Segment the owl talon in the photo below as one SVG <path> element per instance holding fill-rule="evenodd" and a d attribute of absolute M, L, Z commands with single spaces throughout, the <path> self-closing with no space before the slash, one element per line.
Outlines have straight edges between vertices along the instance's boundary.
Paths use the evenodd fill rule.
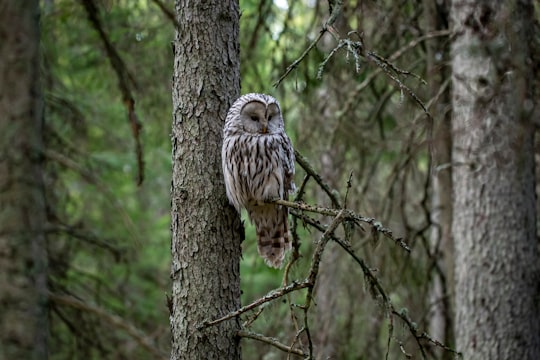
<path fill-rule="evenodd" d="M 282 200 L 281 199 L 280 197 L 270 197 L 268 198 L 263 202 L 268 203 L 273 203 L 278 200 Z"/>

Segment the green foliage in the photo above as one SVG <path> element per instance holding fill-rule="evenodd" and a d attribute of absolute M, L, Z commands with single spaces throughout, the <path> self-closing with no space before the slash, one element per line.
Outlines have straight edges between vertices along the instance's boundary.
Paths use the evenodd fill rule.
<path fill-rule="evenodd" d="M 171 70 L 170 39 L 174 30 L 157 8 L 147 1 L 127 2 L 100 9 L 104 28 L 121 55 L 136 84 L 136 112 L 144 128 L 143 135 L 146 180 L 141 187 L 136 184 L 137 165 L 134 142 L 116 75 L 112 68 L 96 31 L 88 21 L 84 9 L 78 2 L 56 0 L 50 8 L 44 8 L 42 20 L 45 86 L 47 103 L 46 118 L 48 150 L 56 154 L 48 161 L 51 176 L 50 197 L 54 200 L 54 225 L 60 230 L 49 239 L 51 258 L 51 287 L 56 294 L 69 294 L 120 318 L 153 337 L 149 339 L 164 351 L 168 350 L 168 319 L 165 295 L 169 288 L 170 244 L 169 226 L 170 146 L 168 139 L 170 119 L 170 96 L 169 81 Z M 127 335 L 121 327 L 110 323 L 106 317 L 53 303 L 51 326 L 51 354 L 53 359 L 130 357 L 145 359 L 151 357 L 134 338 Z M 80 332 L 73 329 L 74 323 L 81 327 Z"/>
<path fill-rule="evenodd" d="M 99 8 L 103 26 L 134 81 L 135 112 L 143 126 L 142 137 L 146 177 L 141 187 L 136 185 L 137 163 L 135 144 L 117 78 L 100 39 L 79 2 L 56 0 L 48 7 L 44 5 L 42 20 L 47 136 L 50 221 L 56 229 L 49 238 L 51 258 L 51 290 L 57 294 L 67 294 L 119 317 L 148 336 L 155 348 L 169 352 L 168 317 L 165 294 L 169 291 L 170 246 L 169 219 L 171 94 L 172 54 L 169 47 L 175 29 L 152 1 L 104 1 Z M 396 308 L 405 307 L 423 330 L 427 325 L 426 301 L 432 261 L 427 246 L 430 228 L 429 214 L 426 210 L 426 178 L 429 174 L 429 122 L 417 105 L 386 75 L 365 55 L 370 49 L 387 58 L 423 33 L 418 2 L 404 1 L 405 6 L 396 6 L 390 1 L 367 2 L 350 1 L 332 30 L 341 37 L 364 41 L 358 73 L 350 53 L 342 51 L 328 61 L 321 79 L 316 77 L 320 64 L 338 43 L 329 32 L 276 89 L 273 84 L 315 39 L 330 14 L 327 1 L 288 1 L 288 8 L 278 7 L 274 1 L 241 0 L 241 56 L 242 92 L 268 92 L 280 98 L 288 131 L 295 147 L 310 158 L 325 180 L 344 197 L 349 173 L 354 172 L 347 206 L 365 215 L 376 217 L 409 241 L 413 251 L 410 256 L 383 237 L 375 248 L 367 231 L 352 234 L 352 247 L 380 277 Z M 385 358 L 389 327 L 381 302 L 371 297 L 362 270 L 331 241 L 323 258 L 321 279 L 315 291 L 315 312 L 309 321 L 317 351 L 329 344 L 335 347 L 335 358 Z M 51 359 L 146 359 L 156 357 L 140 341 L 102 315 L 57 303 L 51 310 Z M 254 229 L 245 216 L 246 230 L 241 267 L 242 304 L 249 303 L 282 284 L 283 272 L 266 267 L 257 253 Z M 301 318 L 301 310 L 286 305 L 303 303 L 306 295 L 304 290 L 290 295 L 289 302 L 267 305 L 252 329 L 290 343 L 297 330 L 291 323 L 291 313 Z M 314 244 L 322 234 L 299 227 L 301 258 L 292 269 L 288 279 L 301 279 L 307 272 Z M 395 66 L 425 75 L 426 53 L 420 44 L 396 59 Z M 245 359 L 282 358 L 284 353 L 246 338 L 242 343 Z M 329 206 L 329 199 L 310 183 L 304 201 Z M 403 341 L 408 352 L 418 354 L 409 332 L 396 329 L 393 336 Z M 417 80 L 395 75 L 414 91 L 427 93 Z M 403 355 L 398 345 L 393 341 L 390 359 Z M 299 168 L 295 183 L 300 184 L 305 174 Z M 249 320 L 253 313 L 242 315 L 242 321 Z"/>

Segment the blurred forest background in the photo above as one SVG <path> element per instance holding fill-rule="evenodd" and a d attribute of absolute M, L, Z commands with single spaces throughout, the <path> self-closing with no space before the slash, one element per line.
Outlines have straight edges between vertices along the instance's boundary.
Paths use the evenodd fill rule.
<path fill-rule="evenodd" d="M 143 0 L 101 0 L 97 1 L 45 0 L 41 2 L 41 62 L 45 105 L 45 176 L 50 304 L 50 330 L 49 351 L 51 359 L 136 359 L 167 358 L 171 348 L 167 296 L 170 291 L 171 80 L 173 57 L 171 46 L 175 30 L 173 1 Z M 296 149 L 305 156 L 346 206 L 364 216 L 373 217 L 409 245 L 410 253 L 388 238 L 358 231 L 351 245 L 378 277 L 395 307 L 415 327 L 453 349 L 453 257 L 450 236 L 451 209 L 450 135 L 449 1 L 417 0 L 383 1 L 346 1 L 332 28 L 277 87 L 278 80 L 318 36 L 331 11 L 332 1 L 240 0 L 241 92 L 267 92 L 280 100 L 288 133 Z M 333 242 L 329 243 L 321 265 L 310 327 L 313 344 L 320 359 L 383 359 L 387 353 L 389 325 L 379 302 L 371 296 L 361 268 Z M 257 254 L 254 229 L 247 223 L 241 266 L 242 304 L 249 303 L 282 284 L 282 272 L 266 267 Z M 291 342 L 295 333 L 287 307 L 272 303 L 260 316 L 252 330 Z M 421 357 L 416 340 L 404 323 L 395 323 L 389 358 Z M 286 359 L 283 352 L 254 340 L 241 340 L 244 359 Z M 308 266 L 314 241 L 320 234 L 300 228 L 301 258 L 289 276 L 303 273 Z M 427 341 L 424 356 L 440 359 L 453 358 L 455 354 Z M 333 208 L 330 197 L 307 186 L 306 201 Z M 104 37 L 118 57 L 112 61 Z M 304 174 L 298 165 L 297 184 L 301 184 Z M 344 42 L 337 41 L 332 32 L 339 33 Z M 536 3 L 536 19 L 540 10 Z"/>

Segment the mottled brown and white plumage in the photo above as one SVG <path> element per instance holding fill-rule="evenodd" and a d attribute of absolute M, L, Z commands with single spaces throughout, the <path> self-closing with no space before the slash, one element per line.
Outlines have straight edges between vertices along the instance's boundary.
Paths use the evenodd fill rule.
<path fill-rule="evenodd" d="M 224 140 L 222 150 L 222 163 L 227 195 L 232 205 L 239 211 L 245 207 L 251 221 L 255 226 L 258 240 L 258 252 L 269 266 L 277 268 L 281 267 L 286 253 L 291 247 L 291 238 L 288 228 L 288 211 L 286 207 L 265 203 L 265 200 L 286 199 L 295 189 L 293 178 L 295 170 L 294 165 L 294 151 L 290 140 L 285 132 L 283 119 L 278 101 L 270 95 L 251 93 L 242 96 L 234 102 L 227 114 L 224 129 Z"/>

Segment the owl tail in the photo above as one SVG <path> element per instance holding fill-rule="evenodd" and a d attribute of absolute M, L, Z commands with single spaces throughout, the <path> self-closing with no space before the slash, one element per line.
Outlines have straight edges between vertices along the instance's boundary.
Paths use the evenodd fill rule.
<path fill-rule="evenodd" d="M 251 222 L 255 224 L 258 243 L 258 252 L 268 266 L 275 268 L 281 268 L 286 252 L 291 249 L 291 238 L 288 227 L 288 210 L 286 207 L 271 205 L 255 206 L 248 210 Z"/>

